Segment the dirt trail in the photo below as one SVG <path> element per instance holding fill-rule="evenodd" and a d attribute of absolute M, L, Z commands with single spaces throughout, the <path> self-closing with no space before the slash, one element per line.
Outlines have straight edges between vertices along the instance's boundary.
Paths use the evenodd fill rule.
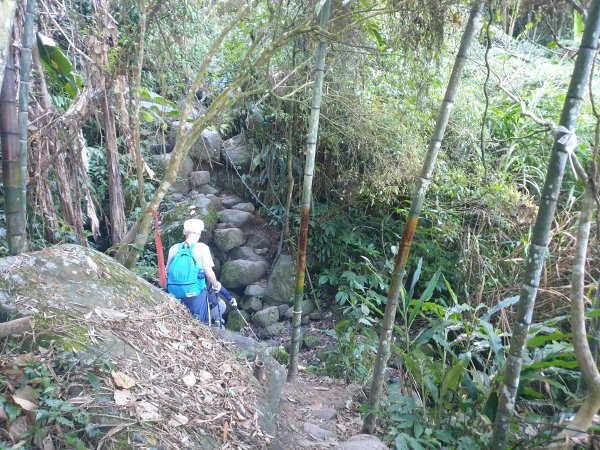
<path fill-rule="evenodd" d="M 360 433 L 362 422 L 361 415 L 356 411 L 356 407 L 362 396 L 361 387 L 356 384 L 348 385 L 341 381 L 325 377 L 318 377 L 302 372 L 294 383 L 285 383 L 280 403 L 277 424 L 277 448 L 289 450 L 298 449 L 332 449 L 352 436 Z"/>

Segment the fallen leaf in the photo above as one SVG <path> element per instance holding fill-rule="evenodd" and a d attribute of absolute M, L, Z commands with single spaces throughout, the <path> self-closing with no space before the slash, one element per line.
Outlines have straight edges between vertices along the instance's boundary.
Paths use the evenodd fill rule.
<path fill-rule="evenodd" d="M 210 349 L 212 348 L 212 344 L 210 342 L 203 340 L 202 339 L 201 344 L 205 349 Z"/>
<path fill-rule="evenodd" d="M 110 320 L 119 321 L 127 318 L 127 314 L 122 312 L 110 309 L 97 307 L 93 310 L 99 317 L 103 319 Z"/>
<path fill-rule="evenodd" d="M 189 419 L 185 416 L 181 414 L 176 414 L 168 421 L 168 425 L 172 427 L 176 427 L 180 426 L 185 425 L 189 422 Z"/>
<path fill-rule="evenodd" d="M 20 441 L 24 436 L 27 431 L 27 420 L 25 416 L 20 416 L 12 422 L 8 430 L 9 433 L 14 442 Z"/>
<path fill-rule="evenodd" d="M 13 402 L 20 406 L 23 410 L 28 411 L 32 411 L 38 407 L 38 405 L 26 399 L 13 395 L 12 398 Z"/>
<path fill-rule="evenodd" d="M 136 408 L 139 416 L 142 420 L 148 420 L 148 421 L 161 419 L 158 408 L 154 405 L 148 402 L 140 402 L 136 404 Z"/>
<path fill-rule="evenodd" d="M 122 372 L 114 372 L 113 370 L 112 375 L 113 379 L 117 387 L 123 389 L 129 389 L 134 386 L 135 386 L 136 382 L 130 377 L 124 373 Z"/>
<path fill-rule="evenodd" d="M 221 370 L 223 374 L 227 373 L 231 373 L 232 372 L 232 368 L 230 364 L 229 364 L 226 363 L 221 366 Z"/>
<path fill-rule="evenodd" d="M 128 390 L 115 390 L 113 395 L 116 404 L 122 406 L 127 405 L 135 401 L 136 399 L 134 395 Z"/>
<path fill-rule="evenodd" d="M 205 370 L 200 370 L 199 373 L 199 378 L 203 381 L 208 381 L 213 379 L 214 378 L 212 374 L 209 372 Z"/>
<path fill-rule="evenodd" d="M 223 429 L 223 442 L 224 444 L 227 443 L 228 438 L 229 426 L 229 422 L 226 421 L 224 424 Z"/>
<path fill-rule="evenodd" d="M 190 373 L 183 377 L 183 379 L 182 379 L 185 385 L 191 387 L 195 385 L 197 380 L 195 376 L 191 371 Z"/>
<path fill-rule="evenodd" d="M 28 400 L 31 402 L 36 403 L 39 398 L 40 394 L 37 390 L 33 389 L 30 385 L 27 385 L 22 388 L 18 389 L 14 394 L 20 398 Z"/>
<path fill-rule="evenodd" d="M 18 356 L 14 358 L 13 363 L 14 364 L 18 366 L 26 366 L 31 363 L 34 362 L 39 362 L 39 359 L 31 353 L 26 353 L 28 354 L 23 354 Z"/>

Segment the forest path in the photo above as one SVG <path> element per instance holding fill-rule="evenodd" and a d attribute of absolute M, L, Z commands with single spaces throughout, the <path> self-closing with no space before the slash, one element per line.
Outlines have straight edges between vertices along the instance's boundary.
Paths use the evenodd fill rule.
<path fill-rule="evenodd" d="M 302 372 L 295 381 L 284 385 L 277 417 L 277 435 L 276 448 L 293 450 L 298 449 L 331 449 L 335 448 L 352 436 L 360 433 L 362 422 L 361 414 L 356 411 L 356 406 L 362 399 L 361 387 L 356 384 L 347 384 L 342 381 L 326 377 L 319 377 Z"/>

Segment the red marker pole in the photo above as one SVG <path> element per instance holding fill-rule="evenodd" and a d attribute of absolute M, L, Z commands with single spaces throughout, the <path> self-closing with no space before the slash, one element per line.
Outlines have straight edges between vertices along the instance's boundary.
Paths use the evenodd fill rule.
<path fill-rule="evenodd" d="M 152 214 L 153 214 L 155 231 L 154 235 L 158 261 L 159 281 L 161 286 L 166 286 L 166 275 L 164 257 L 163 248 L 159 230 L 158 211 L 153 209 Z"/>

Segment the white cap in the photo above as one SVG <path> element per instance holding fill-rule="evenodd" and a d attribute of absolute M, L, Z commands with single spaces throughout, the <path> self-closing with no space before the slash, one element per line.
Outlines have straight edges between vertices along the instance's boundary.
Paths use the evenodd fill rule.
<path fill-rule="evenodd" d="M 184 235 L 191 233 L 201 234 L 201 233 L 204 229 L 204 223 L 202 220 L 196 219 L 189 219 L 184 222 L 183 231 Z"/>

